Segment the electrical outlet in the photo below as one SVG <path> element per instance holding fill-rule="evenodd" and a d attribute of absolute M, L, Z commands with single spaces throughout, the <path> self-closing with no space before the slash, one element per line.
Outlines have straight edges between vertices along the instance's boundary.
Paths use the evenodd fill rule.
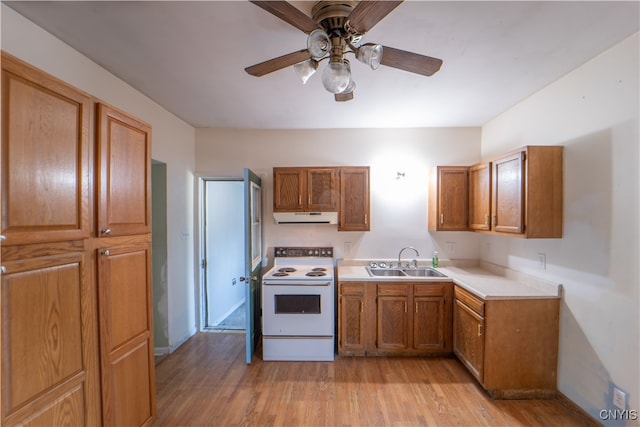
<path fill-rule="evenodd" d="M 537 254 L 538 258 L 538 267 L 543 270 L 546 269 L 546 255 L 543 253 L 539 253 Z"/>
<path fill-rule="evenodd" d="M 626 403 L 627 397 L 625 392 L 614 386 L 613 391 L 612 402 L 614 406 L 622 410 L 626 410 Z"/>
<path fill-rule="evenodd" d="M 446 242 L 446 250 L 448 253 L 449 254 L 455 254 L 456 247 L 456 243 L 454 242 Z"/>
<path fill-rule="evenodd" d="M 344 249 L 345 255 L 351 255 L 352 247 L 352 242 L 344 242 Z"/>

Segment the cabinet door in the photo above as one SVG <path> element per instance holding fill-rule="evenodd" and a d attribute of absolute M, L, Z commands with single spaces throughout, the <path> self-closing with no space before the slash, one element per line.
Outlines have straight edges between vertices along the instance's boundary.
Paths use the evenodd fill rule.
<path fill-rule="evenodd" d="M 492 205 L 493 225 L 493 230 L 499 232 L 513 233 L 520 234 L 524 232 L 524 184 L 525 152 L 517 152 L 494 161 L 493 166 Z"/>
<path fill-rule="evenodd" d="M 12 246 L 13 255 L 3 250 L 3 266 L 7 269 L 2 276 L 1 368 L 2 386 L 2 425 L 100 425 L 100 395 L 96 307 L 94 283 L 90 278 L 84 253 L 62 253 L 71 246 L 59 245 L 56 249 L 61 253 L 50 255 L 53 251 L 38 250 L 39 257 L 29 253 L 29 248 Z"/>
<path fill-rule="evenodd" d="M 413 329 L 413 348 L 420 350 L 445 350 L 446 346 L 445 335 L 445 296 L 419 296 L 414 298 Z"/>
<path fill-rule="evenodd" d="M 274 168 L 274 211 L 282 211 L 286 212 L 299 211 L 304 211 L 306 201 L 303 199 L 306 193 L 306 176 L 305 169 L 301 168 Z"/>
<path fill-rule="evenodd" d="M 307 210 L 312 211 L 336 212 L 338 208 L 338 171 L 333 168 L 311 168 L 307 170 Z"/>
<path fill-rule="evenodd" d="M 387 284 L 389 285 L 378 284 L 377 305 L 377 320 L 376 347 L 381 350 L 404 350 L 408 348 L 408 329 L 409 325 L 408 320 L 408 307 L 409 285 L 405 284 Z"/>
<path fill-rule="evenodd" d="M 438 197 L 437 201 L 438 209 L 438 221 L 437 230 L 442 231 L 447 231 L 468 230 L 468 167 L 438 167 Z"/>
<path fill-rule="evenodd" d="M 155 415 L 155 391 L 154 360 L 152 330 L 152 303 L 150 243 L 145 242 L 134 244 L 100 249 L 98 254 L 100 322 L 101 344 L 103 404 L 103 421 L 105 426 L 118 426 L 123 425 L 138 426 L 149 423 Z"/>
<path fill-rule="evenodd" d="M 481 384 L 484 379 L 484 318 L 456 298 L 454 307 L 453 336 L 453 346 L 454 352 L 462 362 L 478 380 Z"/>
<path fill-rule="evenodd" d="M 365 334 L 364 285 L 348 285 L 349 289 L 342 288 L 342 292 L 339 300 L 339 343 L 340 349 L 350 351 L 363 351 L 365 348 Z"/>
<path fill-rule="evenodd" d="M 469 228 L 472 230 L 490 230 L 491 189 L 491 163 L 487 163 L 474 166 L 469 169 Z"/>
<path fill-rule="evenodd" d="M 370 204 L 369 195 L 370 191 L 369 184 L 369 167 L 340 168 L 340 196 L 339 219 L 338 231 L 370 231 Z"/>
<path fill-rule="evenodd" d="M 98 184 L 98 224 L 100 236 L 111 235 L 111 236 L 149 233 L 151 217 L 150 174 L 151 127 L 126 114 L 104 104 L 98 104 L 98 160 L 99 170 L 97 174 Z"/>
<path fill-rule="evenodd" d="M 8 245 L 81 239 L 89 236 L 90 228 L 89 201 L 89 178 L 90 168 L 89 153 L 91 101 L 89 96 L 2 52 L 2 163 L 1 167 L 2 193 L 2 233 L 7 239 L 3 244 Z"/>

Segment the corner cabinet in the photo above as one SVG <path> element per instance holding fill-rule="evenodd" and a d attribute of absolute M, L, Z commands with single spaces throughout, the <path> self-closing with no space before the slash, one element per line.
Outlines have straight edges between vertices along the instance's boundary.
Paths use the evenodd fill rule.
<path fill-rule="evenodd" d="M 453 283 L 447 282 L 413 283 L 409 282 L 339 282 L 339 320 L 338 351 L 340 355 L 448 355 L 452 350 L 451 307 Z"/>
<path fill-rule="evenodd" d="M 491 396 L 498 399 L 555 398 L 557 387 L 557 362 L 559 331 L 559 298 L 484 300 L 458 286 L 455 286 L 453 316 L 453 352 Z"/>
<path fill-rule="evenodd" d="M 465 166 L 439 166 L 431 170 L 429 186 L 429 210 L 428 227 L 429 231 L 463 231 L 468 230 L 468 200 L 469 196 L 468 185 L 469 168 Z"/>
<path fill-rule="evenodd" d="M 96 104 L 94 98 L 3 52 L 2 57 L 2 236 L 1 338 L 0 342 L 2 390 L 0 425 L 150 425 L 155 415 L 155 400 L 151 306 L 150 253 L 150 127 L 111 107 Z"/>
<path fill-rule="evenodd" d="M 491 226 L 491 173 L 492 163 L 482 163 L 484 164 L 475 165 L 469 168 L 469 229 L 473 231 L 478 230 L 490 230 Z"/>
<path fill-rule="evenodd" d="M 459 167 L 441 166 L 432 171 L 429 194 L 429 231 L 447 231 L 466 230 L 497 235 L 531 238 L 561 238 L 563 233 L 563 146 L 527 146 L 487 162 L 469 167 Z"/>

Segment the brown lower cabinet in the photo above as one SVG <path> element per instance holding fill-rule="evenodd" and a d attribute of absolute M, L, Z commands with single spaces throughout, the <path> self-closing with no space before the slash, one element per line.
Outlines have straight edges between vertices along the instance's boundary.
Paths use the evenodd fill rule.
<path fill-rule="evenodd" d="M 339 339 L 338 350 L 340 355 L 429 355 L 446 354 L 451 352 L 451 320 L 452 282 L 413 283 L 401 282 L 339 282 Z"/>
<path fill-rule="evenodd" d="M 453 315 L 453 352 L 492 397 L 502 399 L 543 398 L 555 398 L 557 387 L 557 359 L 559 324 L 559 298 L 537 299 L 482 299 L 455 285 Z"/>

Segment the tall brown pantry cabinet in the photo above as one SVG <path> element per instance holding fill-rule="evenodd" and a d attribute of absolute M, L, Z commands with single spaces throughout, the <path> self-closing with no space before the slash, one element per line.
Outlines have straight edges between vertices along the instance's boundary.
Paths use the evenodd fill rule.
<path fill-rule="evenodd" d="M 149 126 L 105 104 L 99 104 L 90 96 L 3 52 L 2 57 L 2 121 L 1 298 L 0 302 L 1 332 L 1 425 L 150 425 L 155 415 L 155 400 L 151 309 L 150 204 L 150 155 L 151 131 Z"/>

